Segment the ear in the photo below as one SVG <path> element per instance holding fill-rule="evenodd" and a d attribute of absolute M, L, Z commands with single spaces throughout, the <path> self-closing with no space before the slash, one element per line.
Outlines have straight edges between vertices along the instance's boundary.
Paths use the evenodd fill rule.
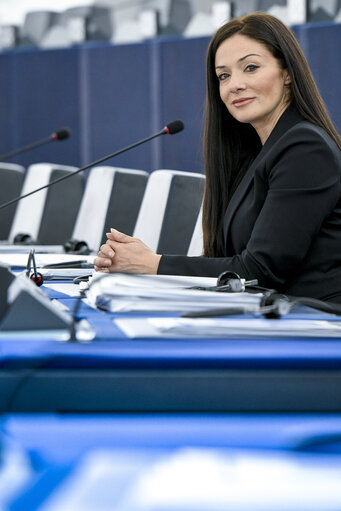
<path fill-rule="evenodd" d="M 291 78 L 287 70 L 284 70 L 284 85 L 289 85 L 291 82 Z"/>

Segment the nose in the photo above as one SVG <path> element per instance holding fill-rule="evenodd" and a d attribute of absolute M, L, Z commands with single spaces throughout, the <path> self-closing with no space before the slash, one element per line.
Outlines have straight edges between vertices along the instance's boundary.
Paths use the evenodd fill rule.
<path fill-rule="evenodd" d="M 236 93 L 242 90 L 245 90 L 246 86 L 244 80 L 242 80 L 242 77 L 237 73 L 233 75 L 231 75 L 229 83 L 229 89 L 231 93 Z"/>

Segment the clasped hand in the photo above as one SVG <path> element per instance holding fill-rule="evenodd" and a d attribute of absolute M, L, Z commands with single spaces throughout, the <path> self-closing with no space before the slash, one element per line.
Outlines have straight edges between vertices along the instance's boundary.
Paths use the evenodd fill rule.
<path fill-rule="evenodd" d="M 96 271 L 109 273 L 114 272 L 131 273 L 152 274 L 156 274 L 161 256 L 155 253 L 140 240 L 132 237 L 111 228 L 111 233 L 106 233 L 108 240 L 101 246 L 97 256 L 94 260 L 94 266 Z"/>

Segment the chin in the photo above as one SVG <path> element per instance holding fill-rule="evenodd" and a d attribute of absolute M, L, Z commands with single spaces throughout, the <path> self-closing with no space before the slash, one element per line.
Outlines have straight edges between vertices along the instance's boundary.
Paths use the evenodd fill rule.
<path fill-rule="evenodd" d="M 234 117 L 238 122 L 243 123 L 252 123 L 255 118 L 254 116 L 244 115 L 237 115 L 239 116 L 234 116 Z"/>
<path fill-rule="evenodd" d="M 252 113 L 250 110 L 248 111 L 247 112 L 246 107 L 244 107 L 245 111 L 238 110 L 234 110 L 232 113 L 230 110 L 230 114 L 238 121 L 242 123 L 251 123 L 258 117 L 256 113 Z"/>

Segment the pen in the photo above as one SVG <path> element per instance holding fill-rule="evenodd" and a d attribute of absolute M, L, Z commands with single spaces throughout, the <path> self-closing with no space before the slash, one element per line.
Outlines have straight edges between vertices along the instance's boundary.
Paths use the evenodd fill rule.
<path fill-rule="evenodd" d="M 182 314 L 181 313 L 181 317 L 190 318 L 201 318 L 208 317 L 227 316 L 242 315 L 246 313 L 245 308 L 239 307 L 231 307 L 229 308 L 216 309 L 197 311 L 186 312 Z"/>
<path fill-rule="evenodd" d="M 49 268 L 51 269 L 56 268 L 54 269 L 61 268 L 93 268 L 93 263 L 89 262 L 85 260 L 76 260 L 72 261 L 68 261 L 57 263 L 46 264 L 41 267 L 47 269 Z"/>

